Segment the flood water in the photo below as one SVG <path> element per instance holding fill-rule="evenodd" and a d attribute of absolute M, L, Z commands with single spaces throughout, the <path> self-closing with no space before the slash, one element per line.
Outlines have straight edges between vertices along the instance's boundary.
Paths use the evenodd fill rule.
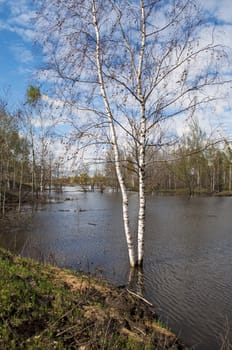
<path fill-rule="evenodd" d="M 147 216 L 145 246 L 145 256 L 143 274 L 139 276 L 144 296 L 157 306 L 157 311 L 163 321 L 193 349 L 206 350 L 218 350 L 222 348 L 223 339 L 227 338 L 232 344 L 232 217 L 232 198 L 200 197 L 195 198 L 150 196 L 147 202 Z M 10 228 L 5 224 L 0 227 L 0 245 L 17 253 L 43 260 L 53 262 L 61 266 L 103 275 L 117 285 L 128 285 L 129 267 L 122 222 L 120 193 L 81 193 L 72 189 L 64 192 L 60 202 L 48 204 L 38 208 L 30 219 Z M 136 217 L 137 193 L 130 193 L 131 215 L 132 226 L 136 229 Z"/>

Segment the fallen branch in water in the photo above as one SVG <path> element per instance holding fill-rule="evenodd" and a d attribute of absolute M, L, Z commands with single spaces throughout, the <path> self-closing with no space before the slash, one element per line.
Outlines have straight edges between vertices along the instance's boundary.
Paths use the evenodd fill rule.
<path fill-rule="evenodd" d="M 150 306 L 152 306 L 153 308 L 154 305 L 146 299 L 140 295 L 128 289 L 126 289 L 128 293 L 138 298 L 143 301 Z"/>

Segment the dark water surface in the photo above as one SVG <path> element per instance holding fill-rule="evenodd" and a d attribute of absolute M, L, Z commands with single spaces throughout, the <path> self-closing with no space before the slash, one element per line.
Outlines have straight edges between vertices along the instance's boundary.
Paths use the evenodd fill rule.
<path fill-rule="evenodd" d="M 227 336 L 232 343 L 232 198 L 205 198 L 165 197 L 150 196 L 147 203 L 147 218 L 144 267 L 143 274 L 139 276 L 142 285 L 144 296 L 156 305 L 160 316 L 188 345 L 200 350 L 216 350 L 221 349 L 222 339 Z M 128 258 L 122 224 L 120 194 L 114 193 L 83 193 L 75 192 L 73 188 L 71 192 L 65 192 L 62 197 L 68 199 L 59 203 L 47 204 L 36 211 L 30 220 L 10 228 L 5 224 L 0 227 L 0 245 L 15 252 L 41 259 L 49 259 L 59 265 L 80 270 L 100 273 L 116 284 L 127 284 L 129 276 Z M 131 222 L 136 228 L 136 216 L 137 194 L 133 193 L 130 196 L 131 207 Z"/>

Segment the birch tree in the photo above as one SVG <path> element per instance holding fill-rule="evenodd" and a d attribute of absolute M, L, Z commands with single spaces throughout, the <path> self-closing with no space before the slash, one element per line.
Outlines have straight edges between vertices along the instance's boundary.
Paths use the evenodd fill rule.
<path fill-rule="evenodd" d="M 40 7 L 36 25 L 38 32 L 38 39 L 42 46 L 48 63 L 43 71 L 45 77 L 57 91 L 61 100 L 72 108 L 72 114 L 76 117 L 77 135 L 88 143 L 95 131 L 98 142 L 101 135 L 100 131 L 104 130 L 104 139 L 100 140 L 109 144 L 113 151 L 115 168 L 122 196 L 122 208 L 125 234 L 127 242 L 130 266 L 142 265 L 144 256 L 145 213 L 146 203 L 145 194 L 146 156 L 148 147 L 157 146 L 160 140 L 155 131 L 160 130 L 166 124 L 178 116 L 188 118 L 193 112 L 215 100 L 215 94 L 219 95 L 218 87 L 225 83 L 219 73 L 219 67 L 225 66 L 224 60 L 226 56 L 224 49 L 216 42 L 213 29 L 203 21 L 201 11 L 196 1 L 180 0 L 126 0 L 45 0 L 36 2 Z M 139 200 L 137 233 L 135 236 L 130 228 L 128 209 L 128 195 L 123 175 L 120 145 L 127 142 L 136 148 L 139 186 L 138 194 Z M 170 139 L 174 134 L 170 132 L 165 137 Z"/>

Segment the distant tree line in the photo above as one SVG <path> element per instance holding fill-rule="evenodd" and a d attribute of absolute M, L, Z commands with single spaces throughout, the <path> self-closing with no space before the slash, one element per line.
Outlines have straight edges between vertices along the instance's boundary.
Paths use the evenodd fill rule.
<path fill-rule="evenodd" d="M 215 142 L 208 137 L 201 129 L 197 121 L 192 121 L 186 134 L 175 144 L 171 146 L 158 147 L 151 147 L 147 152 L 147 156 L 146 193 L 181 193 L 189 195 L 200 194 L 231 194 L 232 186 L 232 148 L 230 143 L 225 139 Z M 66 183 L 80 185 L 84 191 L 98 189 L 102 191 L 107 187 L 119 192 L 119 186 L 116 174 L 112 152 L 110 149 L 105 153 L 104 165 L 101 171 L 97 171 L 92 177 L 89 174 L 87 166 L 75 176 L 68 179 L 66 177 Z M 124 179 L 128 190 L 138 191 L 138 173 L 135 148 L 121 150 L 122 166 Z"/>
<path fill-rule="evenodd" d="M 34 203 L 39 200 L 44 200 L 51 189 L 59 191 L 66 185 L 79 185 L 83 191 L 92 191 L 97 190 L 103 192 L 107 187 L 118 192 L 120 188 L 116 173 L 113 152 L 109 145 L 101 160 L 101 167 L 91 175 L 88 164 L 77 164 L 77 168 L 71 169 L 75 175 L 71 177 L 64 173 L 63 168 L 64 159 L 61 154 L 58 159 L 53 153 L 54 135 L 50 132 L 54 125 L 49 120 L 49 113 L 42 100 L 40 90 L 31 85 L 27 91 L 27 100 L 23 109 L 11 114 L 7 109 L 7 104 L 4 100 L 0 101 L 0 214 L 4 216 L 9 208 L 16 208 L 19 212 L 24 202 Z M 230 194 L 232 190 L 232 148 L 230 142 L 226 141 L 215 143 L 206 136 L 196 120 L 192 120 L 187 133 L 175 143 L 170 146 L 165 145 L 147 146 L 146 157 L 147 168 L 145 182 L 146 193 L 184 193 L 190 195 L 205 193 L 210 194 L 217 193 Z M 136 145 L 120 147 L 120 153 L 122 172 L 127 190 L 138 191 L 139 183 L 137 153 Z"/>

